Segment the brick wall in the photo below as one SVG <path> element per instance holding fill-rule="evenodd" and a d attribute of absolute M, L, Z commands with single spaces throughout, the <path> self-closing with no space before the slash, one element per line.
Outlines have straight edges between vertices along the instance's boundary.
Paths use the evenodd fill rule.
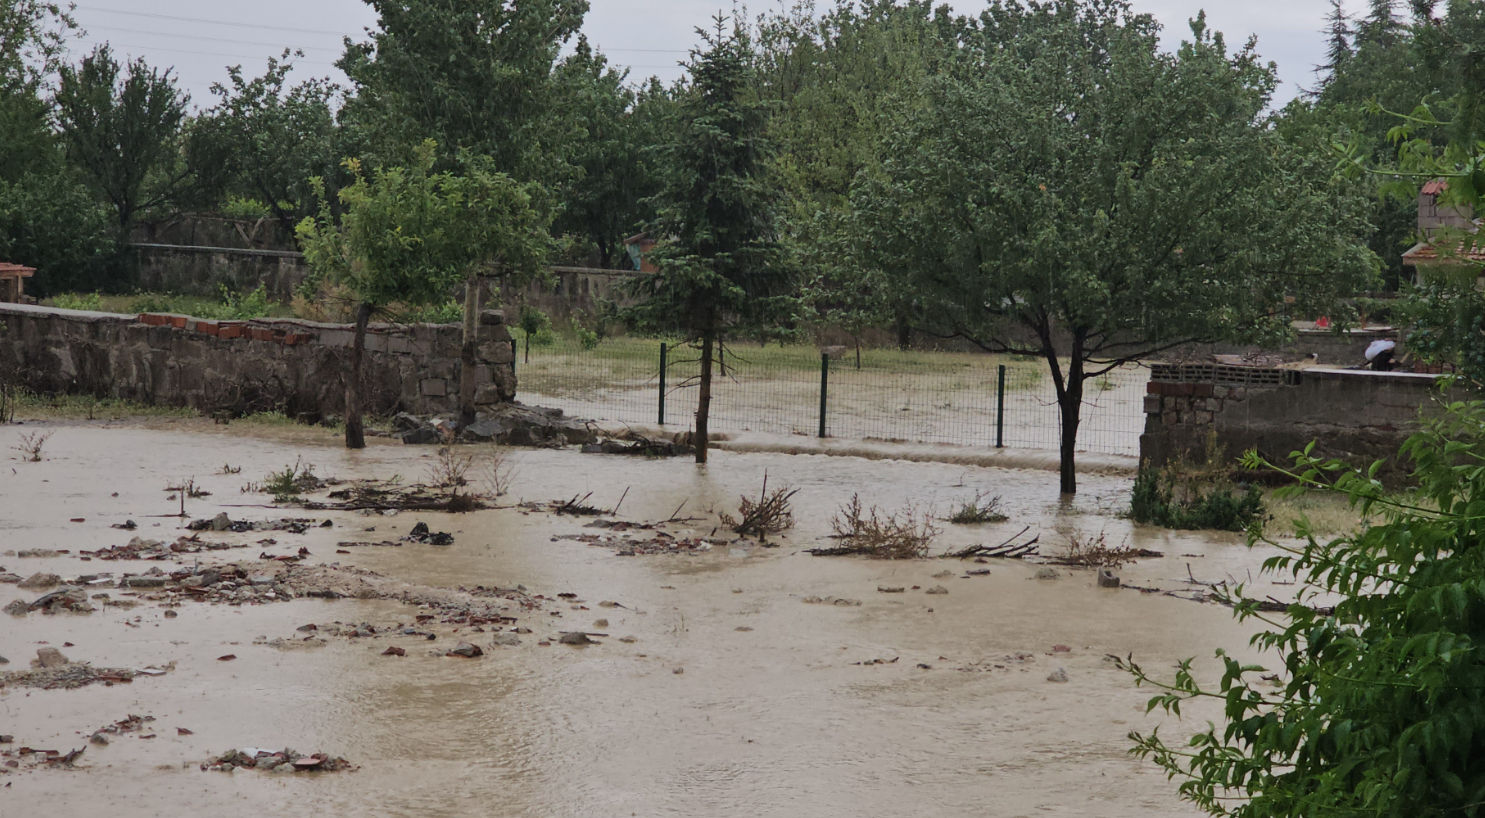
<path fill-rule="evenodd" d="M 209 412 L 279 411 L 316 418 L 344 413 L 344 369 L 354 337 L 354 326 L 283 319 L 217 321 L 167 314 L 125 315 L 0 304 L 0 376 L 45 393 L 83 394 L 132 400 L 151 405 L 186 406 Z M 457 406 L 462 335 L 459 325 L 373 325 L 368 330 L 363 377 L 369 412 L 432 414 L 453 411 Z M 501 310 L 484 311 L 479 331 L 476 402 L 487 405 L 514 400 L 516 385 L 509 334 Z"/>
<path fill-rule="evenodd" d="M 1141 438 L 1141 460 L 1160 466 L 1175 459 L 1200 460 L 1213 439 L 1230 458 L 1252 448 L 1279 463 L 1289 460 L 1289 454 L 1315 441 L 1317 456 L 1341 458 L 1360 465 L 1380 459 L 1389 460 L 1388 472 L 1396 478 L 1408 467 L 1394 458 L 1401 443 L 1418 428 L 1421 420 L 1441 407 L 1435 377 L 1428 375 L 1360 370 L 1259 368 L 1200 364 L 1162 364 L 1153 366 L 1145 400 L 1146 428 Z"/>

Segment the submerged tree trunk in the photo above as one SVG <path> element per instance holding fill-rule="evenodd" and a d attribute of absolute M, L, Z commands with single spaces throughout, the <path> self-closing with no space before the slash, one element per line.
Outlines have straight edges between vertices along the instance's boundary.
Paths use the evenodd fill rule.
<path fill-rule="evenodd" d="M 476 361 L 476 352 L 480 306 L 481 282 L 477 275 L 471 275 L 466 282 L 463 316 L 463 342 L 461 352 L 458 431 L 461 432 L 475 421 Z"/>
<path fill-rule="evenodd" d="M 702 335 L 699 399 L 695 419 L 695 432 L 693 441 L 696 462 L 702 464 L 707 462 L 708 446 L 708 426 L 713 372 L 712 355 L 714 343 L 714 336 L 709 332 Z"/>
<path fill-rule="evenodd" d="M 1070 495 L 1077 492 L 1076 459 L 1077 432 L 1080 423 L 1083 394 L 1086 377 L 1082 333 L 1074 332 L 1072 353 L 1067 363 L 1067 370 L 1064 376 L 1054 345 L 1050 342 L 1050 332 L 1043 332 L 1043 348 L 1052 372 L 1061 421 L 1059 474 L 1061 494 Z"/>
<path fill-rule="evenodd" d="M 365 448 L 363 416 L 362 373 L 367 329 L 373 308 L 370 303 L 362 302 L 357 311 L 354 338 L 346 380 L 346 398 L 345 417 L 346 447 L 350 449 Z"/>

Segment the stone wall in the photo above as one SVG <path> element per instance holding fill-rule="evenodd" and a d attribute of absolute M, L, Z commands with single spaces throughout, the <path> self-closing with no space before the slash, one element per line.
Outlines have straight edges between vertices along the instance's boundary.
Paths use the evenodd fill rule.
<path fill-rule="evenodd" d="M 354 326 L 281 319 L 214 321 L 163 314 L 124 315 L 0 303 L 0 376 L 38 391 L 126 399 L 150 405 L 191 407 L 206 412 L 280 411 L 312 419 L 344 413 L 344 365 L 354 338 Z M 462 334 L 459 325 L 371 325 L 363 375 L 368 412 L 431 414 L 454 411 L 458 401 Z M 503 311 L 486 310 L 480 318 L 477 402 L 485 406 L 512 401 L 517 390 L 510 339 Z"/>
<path fill-rule="evenodd" d="M 1389 459 L 1388 473 L 1395 478 L 1407 468 L 1395 460 L 1400 444 L 1419 427 L 1420 421 L 1441 408 L 1435 376 L 1409 373 L 1315 368 L 1295 369 L 1226 366 L 1213 364 L 1155 364 L 1145 400 L 1147 423 L 1141 442 L 1141 460 L 1159 466 L 1176 459 L 1203 460 L 1210 441 L 1216 443 L 1231 458 L 1253 448 L 1275 462 L 1288 462 L 1290 453 L 1316 441 L 1315 456 L 1340 458 L 1359 465 L 1382 459 Z"/>
<path fill-rule="evenodd" d="M 287 251 L 253 250 L 206 246 L 185 246 L 154 244 L 133 244 L 132 249 L 137 259 L 137 285 L 143 290 L 216 297 L 222 285 L 234 292 L 247 293 L 262 285 L 271 299 L 282 302 L 290 300 L 296 287 L 305 279 L 308 269 L 301 253 Z"/>

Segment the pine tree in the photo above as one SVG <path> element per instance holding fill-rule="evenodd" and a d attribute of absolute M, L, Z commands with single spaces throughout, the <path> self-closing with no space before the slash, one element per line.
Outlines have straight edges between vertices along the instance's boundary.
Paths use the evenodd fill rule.
<path fill-rule="evenodd" d="M 657 217 L 650 233 L 660 242 L 650 255 L 660 271 L 638 280 L 631 291 L 640 301 L 626 312 L 635 325 L 659 332 L 675 332 L 696 343 L 700 351 L 700 387 L 694 437 L 697 463 L 707 462 L 709 412 L 715 357 L 728 331 L 775 328 L 789 319 L 795 303 L 793 277 L 778 237 L 779 187 L 771 179 L 774 148 L 767 136 L 768 108 L 752 91 L 755 57 L 748 34 L 735 25 L 728 34 L 725 17 L 717 16 L 715 31 L 698 30 L 707 50 L 691 53 L 688 84 L 680 92 L 674 136 L 658 154 L 664 189 L 656 199 Z"/>
<path fill-rule="evenodd" d="M 1345 10 L 1341 0 L 1331 0 L 1332 11 L 1327 17 L 1327 32 L 1328 36 L 1327 61 L 1316 68 L 1316 73 L 1321 75 L 1319 84 L 1322 89 L 1330 87 L 1343 72 L 1346 66 L 1354 55 L 1353 42 L 1355 35 L 1351 27 L 1352 20 Z"/>

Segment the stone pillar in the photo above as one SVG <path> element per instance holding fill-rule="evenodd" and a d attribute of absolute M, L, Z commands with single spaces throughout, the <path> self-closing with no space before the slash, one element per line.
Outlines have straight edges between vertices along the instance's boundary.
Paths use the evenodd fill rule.
<path fill-rule="evenodd" d="M 475 401 L 478 406 L 486 406 L 514 401 L 516 394 L 517 382 L 516 375 L 511 366 L 514 355 L 511 343 L 512 338 L 507 328 L 505 313 L 501 310 L 483 310 L 480 315 L 477 352 L 479 380 L 476 391 Z"/>

